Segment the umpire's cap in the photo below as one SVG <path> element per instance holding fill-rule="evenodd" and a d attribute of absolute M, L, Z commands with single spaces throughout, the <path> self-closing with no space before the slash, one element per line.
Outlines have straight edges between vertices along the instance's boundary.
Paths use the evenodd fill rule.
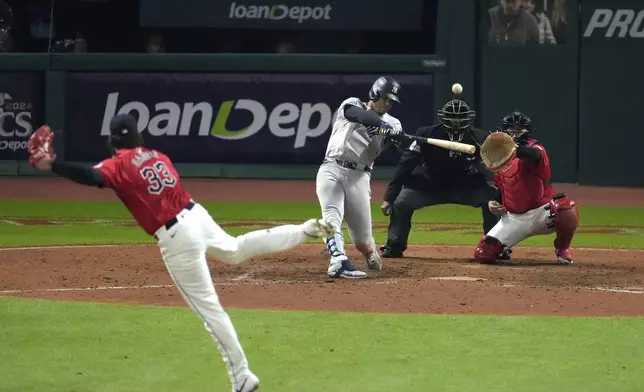
<path fill-rule="evenodd" d="M 137 128 L 137 121 L 131 114 L 120 114 L 115 116 L 111 119 L 109 127 L 110 129 L 110 144 L 115 148 L 133 148 L 142 144 L 142 139 Z"/>
<path fill-rule="evenodd" d="M 396 102 L 400 103 L 399 95 L 401 87 L 399 82 L 392 77 L 388 76 L 381 76 L 374 82 L 370 91 L 369 92 L 369 98 L 374 101 L 376 101 L 384 97 L 386 97 Z"/>

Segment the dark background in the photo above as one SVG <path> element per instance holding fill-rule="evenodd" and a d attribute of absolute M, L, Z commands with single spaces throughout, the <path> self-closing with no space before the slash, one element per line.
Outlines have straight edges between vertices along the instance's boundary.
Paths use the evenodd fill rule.
<path fill-rule="evenodd" d="M 0 7 L 0 26 L 12 22 L 11 39 L 2 44 L 5 58 L 0 59 L 0 71 L 6 73 L 32 71 L 44 76 L 44 119 L 64 127 L 65 102 L 60 102 L 64 92 L 67 72 L 246 72 L 250 74 L 266 72 L 361 74 L 425 74 L 434 82 L 433 107 L 428 108 L 414 102 L 403 102 L 418 113 L 430 112 L 432 117 L 443 101 L 450 98 L 449 85 L 458 81 L 466 87 L 463 96 L 478 113 L 476 125 L 493 130 L 503 115 L 515 109 L 523 110 L 531 116 L 537 129 L 535 134 L 546 146 L 553 161 L 553 181 L 600 185 L 644 185 L 639 146 L 644 144 L 644 131 L 639 111 L 643 105 L 644 38 L 625 36 L 604 37 L 605 29 L 599 29 L 592 37 L 582 38 L 582 33 L 595 9 L 632 9 L 637 15 L 644 7 L 640 0 L 537 0 L 537 10 L 554 20 L 553 10 L 558 4 L 563 5 L 563 20 L 556 28 L 557 44 L 489 44 L 486 36 L 490 26 L 488 9 L 499 4 L 494 0 L 425 0 L 418 14 L 422 16 L 422 28 L 415 31 L 382 31 L 383 14 L 372 15 L 368 9 L 355 10 L 354 17 L 373 21 L 373 28 L 359 31 L 225 28 L 141 28 L 138 2 L 125 0 L 79 0 L 57 1 L 52 9 L 50 2 L 31 0 L 0 0 L 13 8 L 13 18 L 4 18 Z M 147 44 L 156 40 L 161 41 L 164 54 L 154 53 Z"/>

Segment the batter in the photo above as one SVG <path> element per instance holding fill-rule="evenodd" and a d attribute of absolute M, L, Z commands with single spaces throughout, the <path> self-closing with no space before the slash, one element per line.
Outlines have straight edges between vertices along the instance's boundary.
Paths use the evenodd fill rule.
<path fill-rule="evenodd" d="M 475 250 L 475 258 L 483 263 L 495 262 L 500 254 L 511 249 L 520 242 L 531 236 L 556 233 L 554 244 L 556 260 L 562 264 L 573 264 L 573 259 L 570 247 L 574 234 L 579 223 L 579 213 L 575 202 L 563 194 L 554 194 L 551 178 L 551 169 L 548 155 L 543 145 L 530 136 L 532 129 L 532 123 L 529 117 L 523 113 L 515 111 L 509 114 L 502 120 L 500 129 L 505 133 L 492 133 L 481 147 L 481 155 L 486 166 L 495 173 L 495 183 L 499 191 L 497 199 L 489 201 L 488 206 L 491 212 L 501 217 L 499 221 L 480 241 Z"/>
<path fill-rule="evenodd" d="M 374 161 L 389 144 L 397 144 L 404 139 L 401 123 L 398 119 L 388 114 L 394 103 L 399 103 L 400 84 L 393 77 L 383 76 L 374 82 L 369 92 L 369 101 L 365 103 L 355 97 L 348 98 L 342 102 L 337 112 L 323 162 L 318 171 L 316 179 L 316 192 L 321 206 L 323 219 L 335 228 L 335 233 L 326 239 L 326 246 L 330 254 L 330 262 L 327 272 L 329 276 L 337 278 L 365 278 L 366 273 L 358 269 L 346 256 L 344 238 L 342 232 L 342 223 L 345 218 L 352 241 L 364 257 L 369 269 L 382 270 L 382 261 L 372 236 L 371 201 L 370 182 Z"/>
<path fill-rule="evenodd" d="M 128 114 L 114 116 L 110 123 L 110 143 L 114 155 L 92 167 L 54 161 L 55 155 L 52 148 L 53 134 L 48 126 L 43 126 L 32 135 L 28 143 L 31 164 L 38 169 L 49 171 L 81 184 L 112 189 L 144 230 L 156 239 L 165 265 L 175 285 L 186 302 L 199 317 L 217 345 L 227 368 L 234 392 L 251 392 L 259 388 L 259 378 L 250 371 L 248 362 L 230 318 L 222 307 L 215 289 L 206 259 L 206 252 L 229 264 L 238 264 L 252 257 L 286 250 L 304 242 L 309 238 L 323 238 L 333 233 L 333 228 L 321 220 L 311 219 L 300 225 L 284 225 L 265 230 L 254 231 L 237 237 L 230 236 L 214 221 L 206 209 L 192 199 L 182 187 L 179 176 L 169 158 L 158 151 L 145 148 L 138 132 L 135 118 Z"/>

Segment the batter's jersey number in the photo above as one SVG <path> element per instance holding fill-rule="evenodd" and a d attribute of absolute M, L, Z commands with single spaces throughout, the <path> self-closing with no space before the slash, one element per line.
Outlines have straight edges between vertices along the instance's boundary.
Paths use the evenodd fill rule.
<path fill-rule="evenodd" d="M 148 185 L 147 189 L 149 193 L 157 195 L 161 193 L 166 188 L 172 188 L 177 184 L 177 180 L 163 161 L 157 161 L 151 166 L 145 166 L 140 171 L 141 176 L 147 181 Z"/>

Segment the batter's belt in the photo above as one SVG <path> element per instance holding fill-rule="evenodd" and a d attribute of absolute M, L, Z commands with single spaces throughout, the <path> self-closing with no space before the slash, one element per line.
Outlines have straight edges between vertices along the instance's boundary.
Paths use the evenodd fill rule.
<path fill-rule="evenodd" d="M 366 172 L 371 172 L 372 169 L 369 166 L 351 161 L 345 160 L 341 160 L 335 159 L 336 164 L 337 164 L 342 167 L 354 170 L 358 170 Z"/>

